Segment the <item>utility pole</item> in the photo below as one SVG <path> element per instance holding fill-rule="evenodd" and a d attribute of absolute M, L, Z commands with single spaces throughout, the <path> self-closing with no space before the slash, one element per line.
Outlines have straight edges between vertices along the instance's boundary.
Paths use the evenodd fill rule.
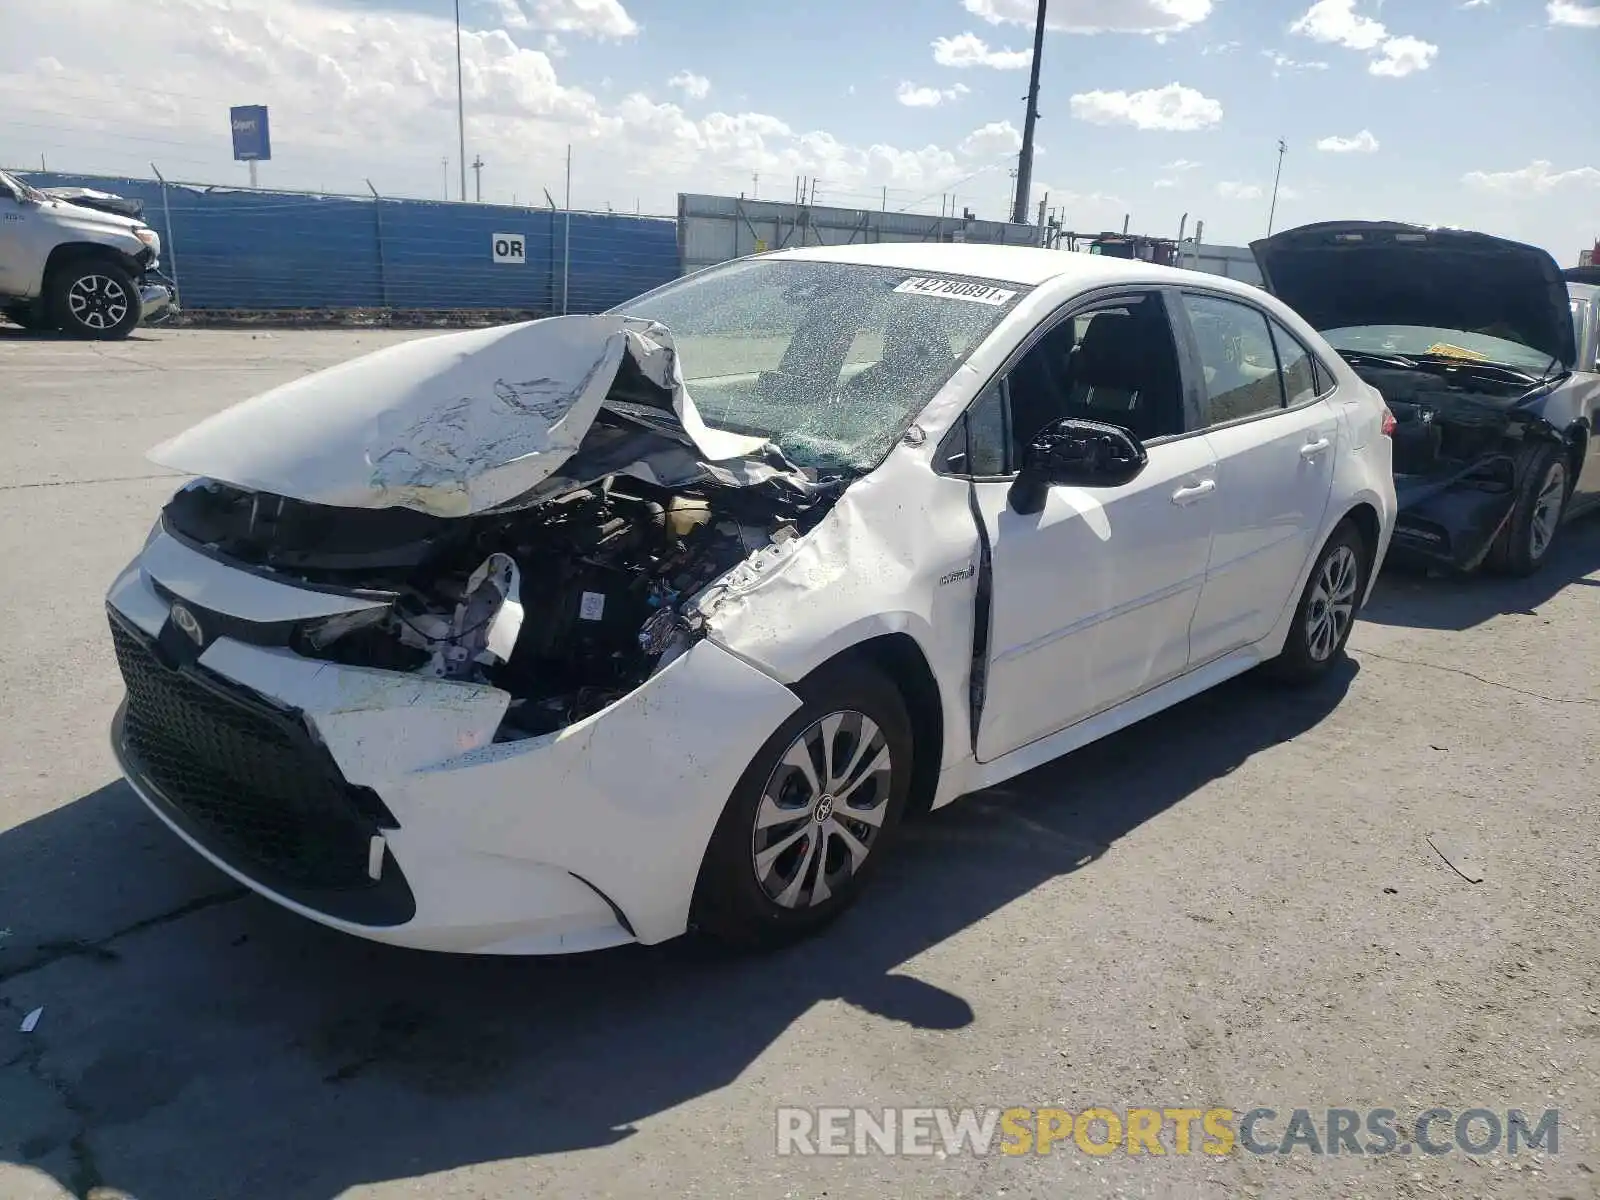
<path fill-rule="evenodd" d="M 751 196 L 752 200 L 758 199 L 759 173 L 752 173 L 752 191 Z"/>
<path fill-rule="evenodd" d="M 481 180 L 481 170 L 486 165 L 481 158 L 481 154 L 475 155 L 475 159 L 471 165 L 475 175 L 475 199 L 477 203 L 482 203 Z"/>
<path fill-rule="evenodd" d="M 448 157 L 441 157 L 441 162 L 444 198 L 447 202 L 449 198 L 448 179 Z"/>
<path fill-rule="evenodd" d="M 1267 230 L 1267 236 L 1271 236 L 1275 218 L 1275 211 L 1277 203 L 1283 165 L 1283 160 L 1287 150 L 1286 142 L 1281 138 L 1278 143 L 1278 161 Z"/>
<path fill-rule="evenodd" d="M 466 171 L 464 127 L 464 89 L 463 85 L 460 16 L 460 0 L 455 0 L 455 30 L 458 83 L 458 125 L 460 173 L 460 198 L 464 202 L 466 191 Z"/>
<path fill-rule="evenodd" d="M 1013 204 L 1012 223 L 1023 224 L 1027 220 L 1033 168 L 1035 127 L 1038 117 L 1038 99 L 1041 63 L 1046 23 L 1046 0 L 1038 0 L 1034 47 L 1022 145 L 1018 159 L 1017 180 Z"/>
<path fill-rule="evenodd" d="M 562 315 L 566 315 L 568 311 L 570 272 L 571 263 L 570 252 L 571 218 L 572 156 L 570 142 L 566 150 L 566 172 L 563 247 Z"/>

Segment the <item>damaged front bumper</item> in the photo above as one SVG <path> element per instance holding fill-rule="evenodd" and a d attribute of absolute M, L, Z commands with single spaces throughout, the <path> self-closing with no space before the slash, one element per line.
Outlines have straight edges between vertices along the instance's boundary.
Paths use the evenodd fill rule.
<path fill-rule="evenodd" d="M 1390 557 L 1458 571 L 1472 571 L 1482 562 L 1515 508 L 1516 492 L 1515 461 L 1509 454 L 1496 455 L 1453 473 L 1429 476 L 1396 474 L 1397 515 Z"/>
<path fill-rule="evenodd" d="M 512 954 L 560 953 L 666 939 L 684 932 L 702 855 L 728 795 L 761 744 L 800 703 L 791 691 L 710 641 L 701 641 L 614 704 L 553 734 L 511 741 L 495 740 L 511 697 L 488 685 L 322 662 L 248 640 L 251 623 L 305 619 L 327 611 L 329 595 L 230 572 L 203 554 L 150 555 L 159 575 L 134 562 L 118 577 L 107 598 L 113 636 L 128 693 L 113 725 L 113 747 L 130 782 L 154 813 L 210 862 L 271 900 L 331 927 L 382 942 L 441 951 Z"/>

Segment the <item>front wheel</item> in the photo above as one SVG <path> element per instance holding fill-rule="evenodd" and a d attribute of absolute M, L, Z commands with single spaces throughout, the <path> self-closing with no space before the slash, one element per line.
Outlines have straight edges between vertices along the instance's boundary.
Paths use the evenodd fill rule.
<path fill-rule="evenodd" d="M 1486 561 L 1491 570 L 1516 577 L 1532 576 L 1545 563 L 1555 542 L 1563 520 L 1569 490 L 1567 460 L 1562 447 L 1551 443 L 1539 447 L 1527 463 L 1511 515 L 1492 547 Z"/>
<path fill-rule="evenodd" d="M 1273 674 L 1292 682 L 1309 683 L 1324 676 L 1344 653 L 1364 591 L 1368 557 L 1361 533 L 1350 520 L 1341 522 L 1322 549 L 1306 583 L 1281 655 L 1273 663 Z"/>
<path fill-rule="evenodd" d="M 795 689 L 804 703 L 761 747 L 734 789 L 713 834 L 697 881 L 691 921 L 695 928 L 727 943 L 747 949 L 782 945 L 820 929 L 852 903 L 892 839 L 909 794 L 914 747 L 910 719 L 898 688 L 878 671 L 858 662 L 825 669 Z"/>
<path fill-rule="evenodd" d="M 142 318 L 142 302 L 132 276 L 118 264 L 107 260 L 91 259 L 66 264 L 53 271 L 46 285 L 47 310 L 61 330 L 74 337 L 98 340 L 117 340 L 127 337 Z"/>

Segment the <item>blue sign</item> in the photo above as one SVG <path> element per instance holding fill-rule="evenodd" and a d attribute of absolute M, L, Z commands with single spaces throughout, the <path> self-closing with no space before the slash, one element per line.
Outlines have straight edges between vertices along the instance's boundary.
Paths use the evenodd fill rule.
<path fill-rule="evenodd" d="M 233 146 L 233 156 L 236 161 L 268 161 L 271 154 L 267 106 L 237 106 L 230 109 Z"/>

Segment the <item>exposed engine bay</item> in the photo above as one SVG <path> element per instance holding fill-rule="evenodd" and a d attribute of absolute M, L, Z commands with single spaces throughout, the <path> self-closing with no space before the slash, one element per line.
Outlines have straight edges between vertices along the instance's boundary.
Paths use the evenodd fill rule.
<path fill-rule="evenodd" d="M 363 510 L 312 504 L 202 480 L 179 492 L 162 512 L 166 531 L 211 555 L 247 569 L 373 598 L 373 609 L 294 625 L 282 642 L 300 655 L 339 663 L 491 684 L 512 694 L 500 740 L 550 733 L 612 704 L 688 648 L 701 633 L 702 620 L 689 602 L 715 580 L 763 549 L 790 540 L 812 527 L 829 506 L 819 496 L 783 503 L 758 490 L 715 486 L 673 491 L 619 474 L 513 511 L 449 518 L 398 508 Z"/>
<path fill-rule="evenodd" d="M 1383 366 L 1378 356 L 1347 354 L 1358 375 L 1382 393 L 1397 423 L 1394 439 L 1394 469 L 1398 476 L 1452 475 L 1480 467 L 1491 476 L 1500 457 L 1508 469 L 1517 445 L 1506 440 L 1509 431 L 1537 417 L 1518 412 L 1516 406 L 1542 386 L 1517 371 L 1486 365 L 1419 361 L 1412 365 Z M 1511 482 L 1508 472 L 1502 480 L 1508 488 Z"/>

